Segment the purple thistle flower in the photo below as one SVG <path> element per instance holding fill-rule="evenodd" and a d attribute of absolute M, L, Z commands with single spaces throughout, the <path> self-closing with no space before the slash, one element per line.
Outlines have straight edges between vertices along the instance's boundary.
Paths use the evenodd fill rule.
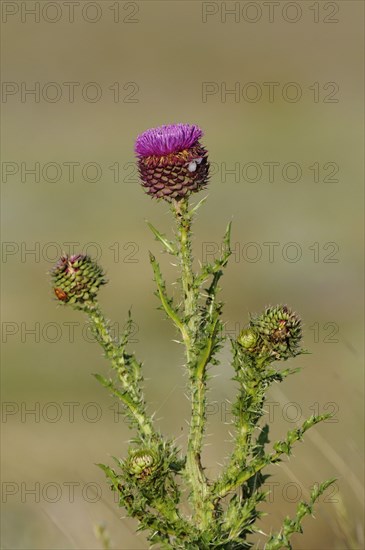
<path fill-rule="evenodd" d="M 138 136 L 134 147 L 138 158 L 138 165 L 141 181 L 148 194 L 156 198 L 163 198 L 169 201 L 173 199 L 178 200 L 200 190 L 206 186 L 209 178 L 209 168 L 208 155 L 206 150 L 199 141 L 203 134 L 202 130 L 197 125 L 181 124 L 165 125 L 147 130 Z"/>
<path fill-rule="evenodd" d="M 144 132 L 137 137 L 135 145 L 135 151 L 137 155 L 141 157 L 152 156 L 163 156 L 190 148 L 203 136 L 203 132 L 198 126 L 194 125 L 179 123 L 180 124 L 163 125 L 159 127 L 150 129 Z"/>

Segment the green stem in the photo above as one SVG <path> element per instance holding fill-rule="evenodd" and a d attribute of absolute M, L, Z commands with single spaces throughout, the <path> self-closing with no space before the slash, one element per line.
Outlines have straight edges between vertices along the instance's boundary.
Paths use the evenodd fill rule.
<path fill-rule="evenodd" d="M 140 386 L 139 385 L 140 378 L 135 376 L 135 370 L 139 365 L 134 355 L 130 355 L 125 352 L 125 345 L 121 342 L 116 342 L 111 333 L 109 323 L 104 316 L 97 303 L 92 306 L 89 306 L 84 309 L 88 316 L 92 325 L 93 330 L 99 343 L 103 348 L 106 356 L 110 361 L 112 367 L 116 372 L 123 391 L 120 391 L 111 384 L 107 384 L 113 394 L 117 396 L 124 404 L 131 418 L 139 428 L 140 432 L 146 440 L 150 440 L 154 433 L 152 423 L 145 410 L 145 404 Z"/>
<path fill-rule="evenodd" d="M 179 255 L 182 275 L 181 276 L 182 287 L 184 295 L 184 311 L 187 325 L 191 334 L 194 335 L 195 331 L 195 325 L 196 319 L 194 315 L 196 311 L 196 294 L 194 286 L 194 276 L 192 268 L 192 261 L 193 263 L 191 244 L 191 216 L 189 212 L 189 206 L 187 198 L 174 203 L 174 211 L 176 216 L 178 229 L 179 251 Z"/>
<path fill-rule="evenodd" d="M 206 367 L 211 355 L 211 339 L 204 350 L 197 352 L 197 345 L 199 322 L 198 304 L 199 292 L 195 283 L 195 278 L 192 267 L 191 232 L 191 219 L 192 215 L 189 211 L 188 199 L 173 202 L 173 210 L 177 223 L 179 248 L 178 252 L 181 270 L 181 281 L 183 293 L 184 321 L 185 330 L 181 331 L 186 351 L 186 356 L 190 377 L 191 413 L 191 420 L 188 441 L 186 472 L 191 486 L 193 503 L 196 521 L 202 528 L 207 527 L 207 515 L 204 511 L 205 503 L 208 493 L 208 483 L 201 462 L 201 455 L 206 414 Z"/>
<path fill-rule="evenodd" d="M 264 460 L 263 460 L 258 463 L 253 467 L 247 467 L 240 472 L 235 478 L 225 482 L 225 484 L 221 481 L 216 484 L 214 488 L 213 493 L 216 497 L 220 499 L 224 497 L 229 493 L 237 489 L 252 477 L 259 472 L 266 466 L 273 463 L 277 462 L 283 453 L 282 451 L 274 453 Z"/>
<path fill-rule="evenodd" d="M 216 498 L 223 498 L 230 492 L 235 490 L 268 465 L 278 463 L 281 459 L 282 455 L 290 455 L 294 443 L 301 441 L 306 431 L 329 417 L 326 414 L 318 416 L 313 416 L 304 422 L 300 428 L 296 428 L 288 432 L 285 440 L 277 442 L 274 446 L 275 452 L 261 457 L 257 460 L 254 459 L 252 464 L 242 468 L 241 471 L 236 471 L 236 475 L 217 480 L 212 492 Z"/>
<path fill-rule="evenodd" d="M 244 385 L 242 382 L 234 409 L 236 433 L 234 448 L 227 466 L 223 475 L 218 483 L 229 487 L 231 484 L 235 485 L 237 480 L 244 474 L 251 450 L 252 445 L 251 443 L 253 433 L 262 414 L 264 399 L 264 389 L 258 380 L 246 380 Z M 248 477 L 251 477 L 251 472 Z"/>

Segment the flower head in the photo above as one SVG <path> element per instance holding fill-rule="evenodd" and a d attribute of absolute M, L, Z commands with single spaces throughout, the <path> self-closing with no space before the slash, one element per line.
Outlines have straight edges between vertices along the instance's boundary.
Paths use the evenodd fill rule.
<path fill-rule="evenodd" d="M 142 183 L 148 194 L 157 198 L 163 198 L 167 200 L 182 198 L 205 187 L 208 181 L 209 167 L 207 152 L 199 141 L 203 134 L 202 130 L 197 125 L 183 124 L 172 124 L 150 129 L 139 135 L 135 144 L 135 150 L 138 160 L 139 171 Z"/>
<path fill-rule="evenodd" d="M 64 303 L 76 304 L 80 305 L 93 303 L 100 286 L 105 284 L 106 280 L 102 268 L 88 256 L 80 254 L 74 255 L 63 254 L 51 272 L 52 281 L 55 294 L 58 300 Z"/>

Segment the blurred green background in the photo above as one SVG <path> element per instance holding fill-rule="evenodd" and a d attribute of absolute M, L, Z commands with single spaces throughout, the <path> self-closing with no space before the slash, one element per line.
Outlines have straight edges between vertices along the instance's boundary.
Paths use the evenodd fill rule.
<path fill-rule="evenodd" d="M 268 408 L 273 440 L 315 411 L 334 410 L 336 419 L 311 431 L 290 461 L 271 469 L 273 497 L 261 526 L 265 532 L 279 527 L 285 514 L 292 513 L 299 498 L 305 498 L 312 483 L 335 475 L 338 487 L 316 507 L 316 521 L 306 519 L 304 535 L 294 538 L 294 548 L 305 550 L 363 548 L 363 291 L 362 278 L 363 256 L 363 2 L 281 2 L 274 8 L 263 2 L 73 2 L 74 6 L 61 2 L 2 2 L 2 138 L 2 255 L 2 549 L 100 549 L 92 528 L 104 520 L 116 549 L 147 549 L 143 534 L 135 535 L 135 524 L 118 509 L 95 462 L 111 463 L 111 455 L 124 456 L 131 433 L 119 416 L 114 402 L 90 375 L 108 370 L 97 344 L 90 342 L 82 315 L 56 305 L 46 275 L 59 253 L 72 245 L 98 257 L 111 279 L 100 298 L 106 314 L 122 328 L 131 305 L 136 326 L 133 347 L 144 362 L 146 396 L 161 428 L 185 446 L 189 405 L 185 395 L 182 349 L 173 342 L 174 332 L 157 307 L 147 250 L 160 252 L 146 226 L 146 218 L 166 233 L 173 229 L 168 207 L 147 197 L 140 188 L 134 167 L 133 143 L 137 134 L 150 127 L 173 122 L 190 122 L 202 126 L 213 167 L 208 199 L 195 224 L 194 254 L 197 259 L 218 248 L 228 220 L 233 219 L 234 255 L 223 280 L 224 318 L 231 335 L 246 324 L 249 312 L 260 312 L 266 304 L 287 303 L 302 315 L 305 325 L 305 345 L 313 353 L 297 359 L 303 371 L 271 391 Z M 229 450 L 229 402 L 234 393 L 227 347 L 222 354 L 222 366 L 214 367 L 205 462 L 210 475 L 216 475 Z M 160 261 L 170 283 L 176 274 L 165 255 Z M 268 163 L 276 163 L 274 177 L 270 177 Z M 225 95 L 224 90 L 238 89 L 238 95 Z M 25 171 L 32 168 L 39 170 L 39 177 Z M 33 87 L 39 96 L 26 94 Z M 73 86 L 74 100 L 68 98 Z"/>

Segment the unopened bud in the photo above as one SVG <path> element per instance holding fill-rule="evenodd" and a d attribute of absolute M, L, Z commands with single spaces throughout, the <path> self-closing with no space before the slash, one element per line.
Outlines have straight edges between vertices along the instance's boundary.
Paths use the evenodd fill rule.
<path fill-rule="evenodd" d="M 250 351 L 254 350 L 256 344 L 258 339 L 258 336 L 256 332 L 250 328 L 249 328 L 242 330 L 237 340 L 240 345 L 245 349 Z"/>
<path fill-rule="evenodd" d="M 54 292 L 58 300 L 64 303 L 82 305 L 95 303 L 94 302 L 100 286 L 106 284 L 106 280 L 102 268 L 88 256 L 80 254 L 78 255 L 63 255 L 58 262 L 55 267 L 51 270 L 51 274 Z"/>
<path fill-rule="evenodd" d="M 285 305 L 274 306 L 267 308 L 264 313 L 251 319 L 250 326 L 257 334 L 261 342 L 259 347 L 261 348 L 260 355 L 262 356 L 266 355 L 277 360 L 285 360 L 300 354 L 302 351 L 300 344 L 302 337 L 302 328 L 300 318 Z"/>

